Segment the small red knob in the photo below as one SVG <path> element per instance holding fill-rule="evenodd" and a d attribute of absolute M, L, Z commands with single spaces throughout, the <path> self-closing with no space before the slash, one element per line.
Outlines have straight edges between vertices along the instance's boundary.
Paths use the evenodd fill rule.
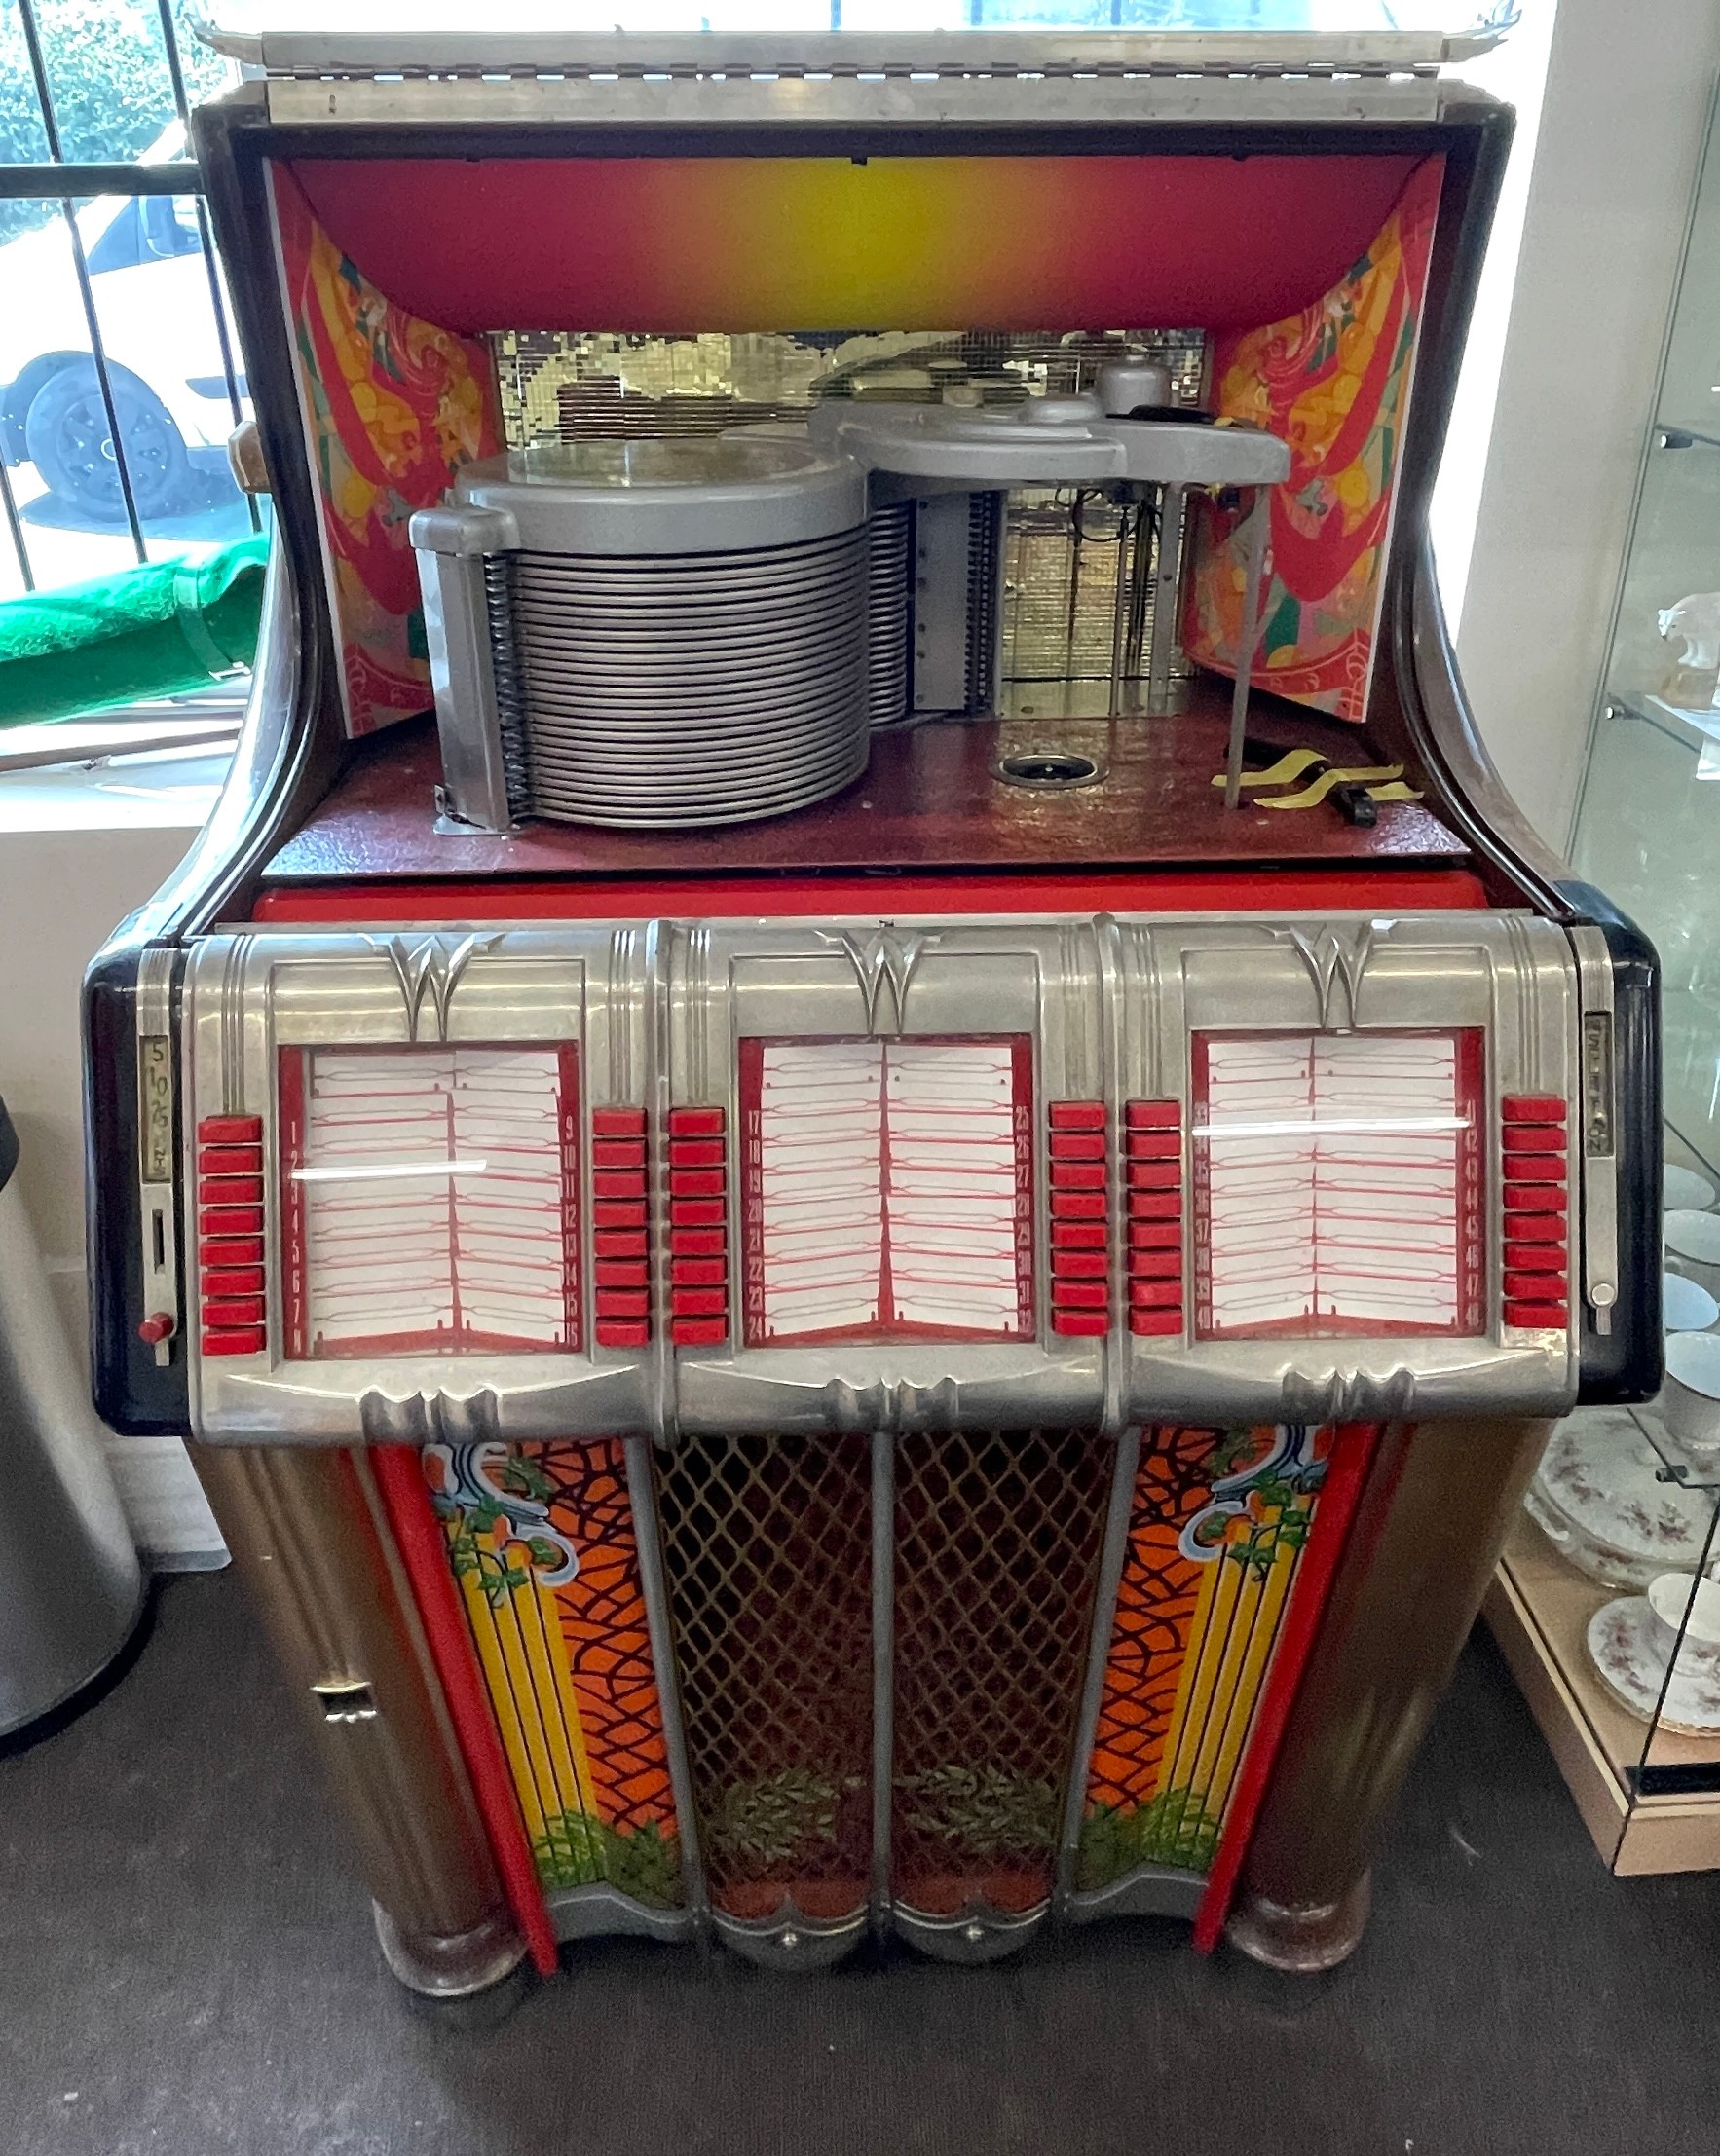
<path fill-rule="evenodd" d="M 169 1338 L 175 1330 L 175 1320 L 172 1316 L 165 1313 L 150 1314 L 137 1327 L 138 1337 L 148 1345 L 155 1346 Z"/>

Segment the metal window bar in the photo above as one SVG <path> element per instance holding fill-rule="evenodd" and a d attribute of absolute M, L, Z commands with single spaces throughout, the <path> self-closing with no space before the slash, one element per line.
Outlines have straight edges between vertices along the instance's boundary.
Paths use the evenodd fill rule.
<path fill-rule="evenodd" d="M 118 419 L 111 375 L 76 212 L 76 204 L 102 195 L 189 195 L 194 197 L 229 406 L 237 426 L 243 415 L 231 329 L 221 290 L 205 202 L 206 186 L 196 164 L 185 159 L 157 165 L 66 161 L 56 111 L 36 0 L 18 0 L 20 23 L 50 163 L 12 166 L 0 171 L 0 200 L 57 202 L 65 223 L 105 421 L 111 438 L 127 526 L 138 563 L 146 563 L 149 555 Z M 37 580 L 9 470 L 0 463 L 0 504 L 24 591 L 36 591 Z M 168 0 L 156 0 L 176 115 L 184 126 L 190 110 L 177 36 Z M 247 496 L 246 506 L 253 532 L 262 529 L 257 503 Z"/>

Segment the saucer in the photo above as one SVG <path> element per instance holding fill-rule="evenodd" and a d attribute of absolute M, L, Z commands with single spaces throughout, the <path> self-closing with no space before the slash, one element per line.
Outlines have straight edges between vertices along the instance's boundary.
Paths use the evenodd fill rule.
<path fill-rule="evenodd" d="M 1660 1457 L 1627 1410 L 1581 1410 L 1556 1428 L 1524 1501 L 1526 1510 L 1561 1554 L 1585 1576 L 1604 1585 L 1644 1588 L 1663 1572 L 1699 1570 L 1706 1550 L 1713 1494 L 1657 1480 Z"/>
<path fill-rule="evenodd" d="M 1609 1691 L 1634 1718 L 1653 1723 L 1667 1666 L 1658 1636 L 1659 1626 L 1645 1595 L 1613 1600 L 1598 1610 L 1589 1623 L 1586 1643 L 1591 1662 Z M 1720 1669 L 1687 1675 L 1681 1667 L 1666 1686 L 1664 1702 L 1656 1727 L 1677 1733 L 1699 1737 L 1720 1733 Z"/>

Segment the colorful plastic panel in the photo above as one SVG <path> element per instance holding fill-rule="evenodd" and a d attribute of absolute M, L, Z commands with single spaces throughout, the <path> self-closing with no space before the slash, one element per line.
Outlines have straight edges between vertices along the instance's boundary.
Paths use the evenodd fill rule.
<path fill-rule="evenodd" d="M 675 1907 L 682 1899 L 680 1862 L 662 1723 L 620 1441 L 513 1448 L 492 1443 L 425 1449 L 425 1468 L 540 1877 L 546 1891 L 604 1882 L 649 1906 Z"/>

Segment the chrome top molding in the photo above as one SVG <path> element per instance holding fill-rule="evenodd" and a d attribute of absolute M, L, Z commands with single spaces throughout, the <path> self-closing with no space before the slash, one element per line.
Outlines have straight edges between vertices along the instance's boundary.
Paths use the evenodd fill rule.
<path fill-rule="evenodd" d="M 268 117 L 278 125 L 658 127 L 928 127 L 950 125 L 1065 128 L 1151 123 L 1198 126 L 1422 124 L 1438 121 L 1450 104 L 1489 104 L 1484 93 L 1430 73 L 1317 73 L 1263 75 L 1116 66 L 986 72 L 958 67 L 911 67 L 826 73 L 779 64 L 768 70 L 686 71 L 492 71 L 483 75 L 352 75 L 333 70 L 268 79 Z"/>
<path fill-rule="evenodd" d="M 241 33 L 200 24 L 203 39 L 227 56 L 278 77 L 570 75 L 813 75 L 956 74 L 993 76 L 1108 73 L 1252 77 L 1424 74 L 1484 54 L 1500 44 L 1503 31 L 1483 29 L 1454 36 L 1436 32 L 1271 33 L 1075 31 L 974 29 L 921 32 L 786 33 L 769 31 L 666 32 L 480 31 L 476 32 L 280 30 Z"/>
<path fill-rule="evenodd" d="M 1482 1030 L 1489 1217 L 1485 1330 L 1477 1336 L 1277 1338 L 1132 1336 L 1118 1312 L 1104 1337 L 1056 1336 L 1043 1307 L 1034 1338 L 749 1345 L 737 1301 L 723 1347 L 627 1349 L 292 1360 L 285 1356 L 281 1280 L 272 1279 L 268 1350 L 191 1363 L 192 1420 L 212 1441 L 332 1443 L 636 1433 L 673 1444 L 678 1434 L 765 1428 L 805 1433 L 1045 1425 L 1119 1430 L 1161 1418 L 1210 1423 L 1562 1411 L 1575 1397 L 1578 1368 L 1573 1329 L 1519 1329 L 1504 1321 L 1497 1100 L 1511 1092 L 1581 1095 L 1579 970 L 1567 932 L 1530 914 L 1475 911 L 1434 914 L 1221 917 L 1136 915 L 890 922 L 749 920 L 564 923 L 442 925 L 433 932 L 262 930 L 202 939 L 192 950 L 184 997 L 184 1129 L 210 1112 L 259 1114 L 272 1146 L 280 1049 L 428 1039 L 580 1043 L 582 1105 L 648 1104 L 659 1133 L 669 1101 L 722 1105 L 737 1144 L 742 1126 L 738 1044 L 743 1037 L 1021 1034 L 1035 1042 L 1035 1130 L 1050 1099 L 1105 1097 L 1116 1130 L 1127 1098 L 1177 1097 L 1189 1127 L 1190 1037 L 1205 1030 Z M 1051 1237 L 1042 1186 L 1035 1192 L 1035 1292 L 1043 1306 Z M 729 1164 L 729 1247 L 744 1249 L 738 1155 Z M 1568 1166 L 1575 1193 L 1586 1164 L 1573 1151 Z M 266 1202 L 272 1229 L 280 1201 L 271 1175 Z"/>

